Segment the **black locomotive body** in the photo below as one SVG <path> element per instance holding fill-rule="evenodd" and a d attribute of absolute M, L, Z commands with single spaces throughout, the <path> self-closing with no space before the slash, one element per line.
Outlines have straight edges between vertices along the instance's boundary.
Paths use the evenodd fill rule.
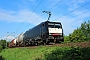
<path fill-rule="evenodd" d="M 42 43 L 49 44 L 51 42 L 57 43 L 65 41 L 64 40 L 63 33 L 62 24 L 59 22 L 54 22 L 46 21 L 44 22 L 43 22 L 36 26 L 31 29 L 30 29 L 23 34 L 24 38 L 23 36 L 23 41 L 24 45 L 34 45 L 32 44 L 37 45 L 39 45 L 37 44 Z"/>

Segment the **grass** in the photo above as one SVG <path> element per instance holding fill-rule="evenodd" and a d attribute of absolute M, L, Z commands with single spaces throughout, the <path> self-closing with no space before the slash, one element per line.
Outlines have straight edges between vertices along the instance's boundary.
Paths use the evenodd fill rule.
<path fill-rule="evenodd" d="M 75 59 L 78 60 L 78 57 L 80 60 L 83 59 L 81 60 L 85 59 L 83 60 L 87 59 L 84 57 L 88 56 L 86 57 L 90 60 L 89 56 L 90 56 L 89 50 L 90 52 L 90 47 L 86 48 L 71 47 L 59 47 L 57 46 L 53 47 L 39 46 L 36 48 L 30 48 L 32 49 L 28 48 L 12 48 L 4 49 L 0 54 L 4 59 L 1 60 L 63 60 L 68 59 L 69 60 L 73 60 L 74 57 L 74 59 L 75 60 Z M 87 54 L 86 55 L 86 56 L 83 55 Z M 82 54 L 77 54 L 80 53 Z M 73 58 L 72 56 L 73 54 Z"/>
<path fill-rule="evenodd" d="M 42 58 L 45 52 L 49 52 L 53 50 L 55 48 L 43 47 L 45 46 L 40 46 L 37 48 L 30 48 L 32 49 L 28 48 L 12 48 L 4 49 L 0 54 L 1 55 L 6 59 L 4 60 L 34 60 L 39 57 L 41 57 Z"/>

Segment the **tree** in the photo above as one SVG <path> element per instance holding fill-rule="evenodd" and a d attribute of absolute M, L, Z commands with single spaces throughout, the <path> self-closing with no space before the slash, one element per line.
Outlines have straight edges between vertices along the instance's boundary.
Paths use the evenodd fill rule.
<path fill-rule="evenodd" d="M 6 47 L 6 40 L 0 40 L 0 44 L 4 50 Z"/>
<path fill-rule="evenodd" d="M 81 34 L 85 37 L 84 40 L 90 41 L 90 20 L 87 21 L 89 22 L 86 22 L 82 23 L 80 29 L 81 29 L 83 34 Z"/>
<path fill-rule="evenodd" d="M 69 34 L 69 36 L 65 36 L 66 39 L 67 37 L 66 41 L 70 40 L 70 42 L 77 42 L 86 41 L 90 41 L 90 20 L 86 21 L 88 22 L 83 22 L 80 27 L 74 30 L 73 33 Z"/>

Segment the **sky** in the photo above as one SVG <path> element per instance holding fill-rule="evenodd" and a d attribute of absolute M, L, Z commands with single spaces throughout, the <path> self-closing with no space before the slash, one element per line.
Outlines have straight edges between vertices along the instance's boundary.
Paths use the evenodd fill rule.
<path fill-rule="evenodd" d="M 9 41 L 13 39 L 22 33 L 26 33 L 24 32 L 27 31 L 29 29 L 30 29 L 39 24 L 42 22 L 46 21 L 48 17 L 48 14 L 41 12 L 44 11 L 50 11 L 52 13 L 51 16 L 50 21 L 59 22 L 61 22 L 63 27 L 64 33 L 64 35 L 68 35 L 74 31 L 75 28 L 76 30 L 78 26 L 79 28 L 81 24 L 82 23 L 86 21 L 90 20 L 90 0 L 0 0 L 0 39 L 5 39 L 9 40 Z"/>

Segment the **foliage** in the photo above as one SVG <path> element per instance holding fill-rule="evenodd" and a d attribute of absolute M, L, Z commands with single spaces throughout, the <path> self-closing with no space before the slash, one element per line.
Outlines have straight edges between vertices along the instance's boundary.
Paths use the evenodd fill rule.
<path fill-rule="evenodd" d="M 0 52 L 4 49 L 6 48 L 6 40 L 0 40 Z"/>
<path fill-rule="evenodd" d="M 73 48 L 63 49 L 59 48 L 55 50 L 54 49 L 51 53 L 45 54 L 45 60 L 90 60 L 90 56 L 89 58 L 90 55 L 90 51 L 89 53 L 90 50 L 90 46 L 89 48 L 80 48 L 76 47 L 78 48 L 71 47 Z"/>
<path fill-rule="evenodd" d="M 48 52 L 46 51 L 50 52 L 48 51 L 53 50 L 53 48 L 51 49 L 47 47 L 38 46 L 40 47 L 36 48 L 30 48 L 32 49 L 28 48 L 22 48 L 24 47 L 20 48 L 12 48 L 8 49 L 10 48 L 2 50 L 1 54 L 5 59 L 6 60 L 36 60 L 44 58 L 43 57 L 44 52 Z"/>
<path fill-rule="evenodd" d="M 0 45 L 1 45 L 4 50 L 6 46 L 6 40 L 0 40 Z"/>
<path fill-rule="evenodd" d="M 45 60 L 62 60 L 63 55 L 64 51 L 64 49 L 58 48 L 54 49 L 56 50 L 51 51 L 51 53 L 45 53 Z"/>
<path fill-rule="evenodd" d="M 1 52 L 3 48 L 2 47 L 0 44 L 0 52 Z"/>
<path fill-rule="evenodd" d="M 89 58 L 90 54 L 90 47 L 86 48 L 72 47 L 52 47 L 40 46 L 36 48 L 30 48 L 32 49 L 28 48 L 15 48 L 5 49 L 1 52 L 0 56 L 1 54 L 4 59 L 5 57 L 5 60 L 90 60 L 90 56 Z"/>
<path fill-rule="evenodd" d="M 6 60 L 1 56 L 0 56 L 0 60 Z"/>
<path fill-rule="evenodd" d="M 67 43 L 71 42 L 69 36 L 64 36 L 64 42 L 62 43 Z"/>
<path fill-rule="evenodd" d="M 64 55 L 62 60 L 89 60 L 90 58 L 89 56 L 90 54 L 89 50 L 90 52 L 90 48 L 80 48 L 76 47 L 78 48 L 73 48 L 69 50 L 66 51 L 65 55 Z"/>
<path fill-rule="evenodd" d="M 79 42 L 86 41 L 90 41 L 90 20 L 87 21 L 89 22 L 83 22 L 80 27 L 74 30 L 73 33 L 69 34 L 69 36 L 66 36 L 64 37 L 68 39 L 65 39 L 65 42 L 69 42 L 67 41 L 72 42 Z"/>

